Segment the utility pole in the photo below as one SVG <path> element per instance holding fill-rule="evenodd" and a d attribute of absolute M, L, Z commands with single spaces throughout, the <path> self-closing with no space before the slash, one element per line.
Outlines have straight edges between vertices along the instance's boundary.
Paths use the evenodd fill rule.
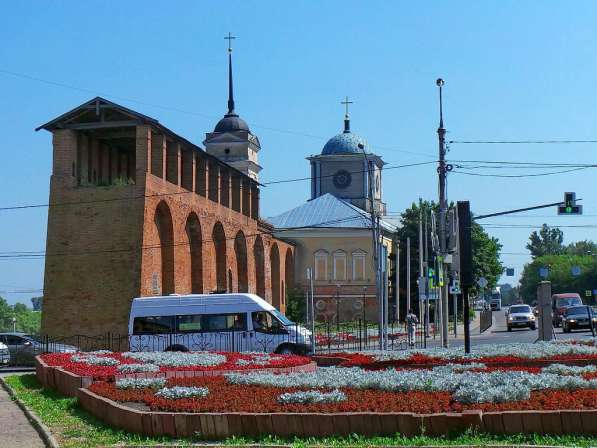
<path fill-rule="evenodd" d="M 425 277 L 427 294 L 425 302 L 425 338 L 429 337 L 429 326 L 430 316 L 429 297 L 430 291 L 428 285 L 428 265 L 429 261 L 428 254 L 428 227 L 427 214 L 425 214 L 425 218 L 424 225 L 425 229 L 424 238 L 424 261 L 425 271 L 423 277 Z"/>
<path fill-rule="evenodd" d="M 446 186 L 446 180 L 448 169 L 445 159 L 446 154 L 445 137 L 446 131 L 444 127 L 443 116 L 443 109 L 442 88 L 444 84 L 444 79 L 438 78 L 435 82 L 439 89 L 439 104 L 440 120 L 438 129 L 439 157 L 438 173 L 439 177 L 439 227 L 438 231 L 439 235 L 440 256 L 439 269 L 444 270 L 444 262 L 446 254 L 446 217 L 447 209 Z M 446 286 L 439 285 L 439 299 L 442 305 L 442 346 L 448 348 L 448 330 L 447 326 L 448 320 L 448 309 L 447 290 Z M 440 273 L 440 278 L 446 278 L 445 271 Z"/>
<path fill-rule="evenodd" d="M 419 277 L 419 282 L 423 282 L 423 285 L 419 285 L 419 292 L 424 291 L 425 289 L 425 283 L 427 280 L 424 272 L 423 249 L 423 233 L 422 200 L 423 199 L 419 198 Z M 421 297 L 419 297 L 419 322 L 423 322 L 424 315 L 423 312 L 423 306 L 426 301 L 426 297 L 424 297 L 424 303 L 421 302 Z"/>
<path fill-rule="evenodd" d="M 407 314 L 411 308 L 411 246 L 410 237 L 407 237 L 407 289 L 406 306 Z"/>

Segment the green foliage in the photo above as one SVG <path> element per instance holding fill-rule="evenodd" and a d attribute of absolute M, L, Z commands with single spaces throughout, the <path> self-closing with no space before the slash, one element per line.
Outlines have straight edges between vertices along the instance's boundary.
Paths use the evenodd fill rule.
<path fill-rule="evenodd" d="M 16 330 L 27 333 L 38 333 L 41 325 L 41 312 L 32 310 L 22 303 L 18 303 L 12 306 L 8 304 L 4 298 L 0 297 L 0 331 L 13 331 L 13 323 L 12 318 L 16 317 Z"/>
<path fill-rule="evenodd" d="M 481 225 L 473 221 L 471 235 L 472 233 L 473 270 L 473 275 L 475 283 L 479 278 L 484 277 L 488 282 L 486 289 L 490 289 L 496 286 L 498 281 L 504 270 L 504 267 L 500 260 L 500 253 L 502 245 L 497 238 L 491 236 L 483 229 Z M 476 286 L 471 291 L 476 293 Z"/>
<path fill-rule="evenodd" d="M 149 437 L 130 433 L 112 428 L 96 419 L 80 408 L 76 398 L 66 398 L 51 390 L 43 390 L 34 375 L 8 376 L 5 380 L 21 401 L 39 417 L 57 439 L 63 448 L 90 448 L 112 446 L 193 446 L 200 439 L 176 439 L 168 437 Z M 244 437 L 233 437 L 220 442 L 221 446 L 252 446 L 329 447 L 351 447 L 356 448 L 378 446 L 480 446 L 493 445 L 516 446 L 562 446 L 589 447 L 597 445 L 597 439 L 590 436 L 553 436 L 538 434 L 492 435 L 468 430 L 443 437 L 432 437 L 425 435 L 408 437 L 398 434 L 391 436 L 370 437 L 354 435 L 348 437 L 304 438 L 295 437 L 287 440 L 272 436 L 255 439 Z"/>
<path fill-rule="evenodd" d="M 541 229 L 538 234 L 536 230 L 532 232 L 529 238 L 529 243 L 527 243 L 526 248 L 530 251 L 533 258 L 548 255 L 556 255 L 564 253 L 565 249 L 563 245 L 563 233 L 558 227 L 550 228 L 547 224 L 543 224 Z"/>
<path fill-rule="evenodd" d="M 286 309 L 285 314 L 288 318 L 294 322 L 304 322 L 306 315 L 306 298 L 303 290 L 299 288 L 289 288 L 286 292 Z"/>
<path fill-rule="evenodd" d="M 398 231 L 398 236 L 400 243 L 400 269 L 401 289 L 405 290 L 407 269 L 406 246 L 407 237 L 411 238 L 411 288 L 412 298 L 416 297 L 417 280 L 419 275 L 419 216 L 421 210 L 423 215 L 428 217 L 428 232 L 431 232 L 430 212 L 438 213 L 438 205 L 432 201 L 422 201 L 420 205 L 415 203 L 402 214 L 401 227 Z M 498 239 L 488 235 L 480 225 L 473 221 L 472 228 L 473 276 L 475 281 L 481 277 L 485 277 L 488 281 L 487 289 L 495 287 L 504 269 L 499 257 L 499 253 L 502 247 Z M 433 256 L 430 237 L 427 238 L 428 245 L 427 250 L 431 261 Z M 415 306 L 415 313 L 418 300 L 410 300 Z M 402 290 L 400 303 L 405 302 Z M 475 287 L 471 291 L 472 295 L 476 292 Z M 401 310 L 403 316 L 406 310 Z"/>
<path fill-rule="evenodd" d="M 545 267 L 549 269 L 549 275 L 545 280 L 551 281 L 552 293 L 575 292 L 579 294 L 586 300 L 585 291 L 590 290 L 597 289 L 597 258 L 587 255 L 547 255 L 536 258 L 530 263 L 525 266 L 520 282 L 520 291 L 524 300 L 529 303 L 536 299 L 536 291 L 538 283 L 544 279 L 539 276 L 539 269 Z M 578 276 L 572 276 L 572 266 L 579 266 L 582 273 Z"/>

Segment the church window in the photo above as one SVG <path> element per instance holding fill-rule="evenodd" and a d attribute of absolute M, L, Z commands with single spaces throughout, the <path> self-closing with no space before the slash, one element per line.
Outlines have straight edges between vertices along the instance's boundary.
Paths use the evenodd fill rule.
<path fill-rule="evenodd" d="M 362 251 L 357 251 L 352 253 L 352 274 L 353 280 L 358 281 L 365 280 L 365 263 L 366 253 Z"/>
<path fill-rule="evenodd" d="M 342 280 L 342 281 L 346 280 L 346 253 L 343 251 L 336 251 L 333 256 L 333 268 L 334 280 Z"/>
<path fill-rule="evenodd" d="M 225 151 L 224 149 L 225 154 L 230 154 L 230 148 L 225 148 Z"/>
<path fill-rule="evenodd" d="M 344 170 L 339 170 L 334 174 L 333 178 L 333 182 L 336 187 L 336 188 L 343 189 L 347 188 L 351 183 L 352 179 L 351 175 L 348 171 Z"/>
<path fill-rule="evenodd" d="M 315 280 L 327 280 L 327 268 L 328 256 L 327 252 L 323 251 L 319 251 L 315 253 L 315 257 L 314 261 L 315 265 Z"/>

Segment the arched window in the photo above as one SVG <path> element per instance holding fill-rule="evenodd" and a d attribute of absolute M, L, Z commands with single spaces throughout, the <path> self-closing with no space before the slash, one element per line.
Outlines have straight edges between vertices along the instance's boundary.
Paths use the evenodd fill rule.
<path fill-rule="evenodd" d="M 328 255 L 327 251 L 321 250 L 314 253 L 314 270 L 315 272 L 314 279 L 319 281 L 324 280 L 328 280 L 328 272 L 327 274 L 328 268 L 327 266 L 328 262 Z"/>
<path fill-rule="evenodd" d="M 257 236 L 255 240 L 253 251 L 255 263 L 256 291 L 258 296 L 265 299 L 266 295 L 265 286 L 265 258 L 264 247 L 263 242 L 261 236 Z"/>
<path fill-rule="evenodd" d="M 248 281 L 247 258 L 247 253 L 246 240 L 243 231 L 238 231 L 235 238 L 234 247 L 237 265 L 237 270 L 238 292 L 248 292 Z"/>
<path fill-rule="evenodd" d="M 361 281 L 365 280 L 365 270 L 366 252 L 360 250 L 352 252 L 352 279 L 356 281 Z"/>
<path fill-rule="evenodd" d="M 161 286 L 161 292 L 163 295 L 170 294 L 175 292 L 174 270 L 174 234 L 172 217 L 168 205 L 163 201 L 157 205 L 154 220 L 157 231 L 160 249 Z"/>
<path fill-rule="evenodd" d="M 272 304 L 275 308 L 280 309 L 281 301 L 280 276 L 280 259 L 278 246 L 275 242 L 271 247 L 270 258 L 271 281 L 272 297 Z"/>
<path fill-rule="evenodd" d="M 213 229 L 212 236 L 214 247 L 216 270 L 216 289 L 219 291 L 227 291 L 228 287 L 226 267 L 227 263 L 226 250 L 226 236 L 222 225 L 220 222 L 216 222 Z"/>
<path fill-rule="evenodd" d="M 333 276 L 334 280 L 346 281 L 346 271 L 347 257 L 345 252 L 341 250 L 338 250 L 333 253 Z"/>
<path fill-rule="evenodd" d="M 186 228 L 185 228 L 189 244 L 190 260 L 191 293 L 199 294 L 203 293 L 203 254 L 202 233 L 200 223 L 198 217 L 195 213 L 191 213 L 187 219 Z"/>

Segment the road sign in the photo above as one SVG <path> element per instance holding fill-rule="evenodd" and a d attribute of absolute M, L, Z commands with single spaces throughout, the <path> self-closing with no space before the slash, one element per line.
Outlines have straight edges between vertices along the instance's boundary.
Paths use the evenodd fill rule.
<path fill-rule="evenodd" d="M 506 276 L 514 276 L 514 268 L 507 268 L 506 271 Z"/>
<path fill-rule="evenodd" d="M 594 289 L 593 292 L 594 295 L 597 296 L 597 289 Z"/>
<path fill-rule="evenodd" d="M 549 274 L 549 269 L 547 267 L 543 267 L 539 269 L 539 273 L 540 277 L 545 278 L 547 278 Z"/>
<path fill-rule="evenodd" d="M 590 290 L 586 290 L 585 292 L 585 296 L 587 297 L 591 297 L 592 295 L 592 291 Z"/>
<path fill-rule="evenodd" d="M 460 294 L 461 292 L 460 285 L 460 281 L 455 279 L 454 279 L 451 284 L 449 288 L 449 293 L 452 294 Z"/>
<path fill-rule="evenodd" d="M 582 273 L 580 266 L 573 266 L 571 269 L 572 276 L 577 276 L 581 275 L 581 271 Z"/>
<path fill-rule="evenodd" d="M 576 205 L 576 192 L 566 192 L 565 195 L 564 205 L 558 205 L 558 215 L 582 215 L 582 205 Z"/>
<path fill-rule="evenodd" d="M 487 278 L 481 277 L 477 280 L 477 284 L 482 288 L 485 288 L 488 284 Z"/>

